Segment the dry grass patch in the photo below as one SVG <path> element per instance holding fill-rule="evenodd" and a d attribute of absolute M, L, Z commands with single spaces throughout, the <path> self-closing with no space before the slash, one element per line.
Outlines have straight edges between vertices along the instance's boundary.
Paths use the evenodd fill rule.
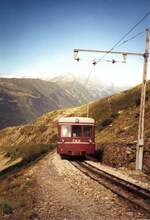
<path fill-rule="evenodd" d="M 29 219 L 29 218 L 32 213 L 32 209 L 34 201 L 33 199 L 32 190 L 31 190 L 34 185 L 34 178 L 31 176 L 27 176 L 20 173 L 11 176 L 3 180 L 0 180 L 0 219 L 2 219 L 7 216 L 8 217 L 9 215 L 9 219 Z"/>

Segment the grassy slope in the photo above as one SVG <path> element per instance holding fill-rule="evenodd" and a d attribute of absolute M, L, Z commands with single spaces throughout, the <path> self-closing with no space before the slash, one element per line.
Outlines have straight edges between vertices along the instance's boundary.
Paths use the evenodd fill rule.
<path fill-rule="evenodd" d="M 17 173 L 6 178 L 0 181 L 0 219 L 33 219 L 29 217 L 33 214 L 32 213 L 31 211 L 33 207 L 33 197 L 32 193 L 31 188 L 34 187 L 34 180 L 32 177 L 32 173 L 28 175 L 24 172 L 26 174 L 21 173 Z M 12 213 L 14 217 L 14 218 L 9 217 Z"/>
<path fill-rule="evenodd" d="M 103 162 L 110 165 L 115 166 L 127 166 L 133 167 L 135 160 L 135 151 L 137 136 L 138 118 L 139 110 L 140 90 L 139 86 L 129 90 L 109 97 L 112 112 L 110 112 L 110 106 L 107 98 L 94 102 L 90 104 L 90 110 L 91 116 L 95 118 L 97 123 L 96 126 L 97 131 L 96 134 L 97 143 L 97 147 L 103 149 Z M 8 148 L 4 146 L 13 146 L 25 144 L 46 144 L 55 141 L 56 137 L 56 124 L 58 117 L 67 115 L 70 116 L 74 115 L 83 116 L 86 114 L 86 105 L 77 108 L 63 109 L 56 111 L 50 112 L 45 114 L 39 118 L 33 123 L 29 125 L 14 127 L 7 128 L 0 131 L 0 150 L 5 153 L 6 148 Z M 146 115 L 145 130 L 145 141 L 144 164 L 144 170 L 148 172 L 150 171 L 150 161 L 149 163 L 150 155 L 150 128 L 149 124 L 150 120 L 150 83 L 149 81 L 147 88 Z"/>

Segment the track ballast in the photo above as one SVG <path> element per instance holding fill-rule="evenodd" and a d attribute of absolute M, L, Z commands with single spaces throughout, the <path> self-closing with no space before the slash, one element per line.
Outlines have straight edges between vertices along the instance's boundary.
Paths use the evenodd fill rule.
<path fill-rule="evenodd" d="M 110 190 L 119 196 L 126 199 L 142 208 L 149 212 L 150 212 L 150 190 L 142 187 L 136 184 L 129 182 L 126 180 L 120 178 L 98 168 L 86 162 L 76 161 L 71 161 L 71 164 L 74 166 L 87 176 Z"/>

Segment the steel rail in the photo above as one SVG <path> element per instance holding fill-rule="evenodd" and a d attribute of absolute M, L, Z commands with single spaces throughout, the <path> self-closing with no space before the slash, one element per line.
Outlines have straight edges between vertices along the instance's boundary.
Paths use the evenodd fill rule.
<path fill-rule="evenodd" d="M 115 176 L 112 174 L 108 173 L 105 171 L 101 170 L 90 164 L 86 162 L 75 161 L 71 161 L 72 166 L 73 165 L 83 173 L 95 181 L 102 185 L 106 188 L 110 190 L 114 193 L 127 200 L 137 205 L 143 209 L 149 212 L 150 212 L 150 190 L 148 189 L 146 189 L 136 184 L 129 182 L 128 181 Z"/>
<path fill-rule="evenodd" d="M 83 163 L 87 165 L 96 171 L 97 172 L 99 172 L 99 174 L 104 175 L 110 180 L 116 181 L 118 184 L 123 185 L 126 187 L 130 187 L 130 189 L 131 189 L 137 193 L 137 192 L 143 196 L 148 196 L 150 199 L 150 189 L 148 189 L 136 184 L 137 183 L 132 183 L 115 175 L 112 174 L 98 168 L 86 162 Z"/>

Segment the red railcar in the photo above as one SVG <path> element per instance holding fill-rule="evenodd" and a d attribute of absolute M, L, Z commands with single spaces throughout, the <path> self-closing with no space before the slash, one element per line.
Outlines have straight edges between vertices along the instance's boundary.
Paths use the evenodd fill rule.
<path fill-rule="evenodd" d="M 94 119 L 90 118 L 82 117 L 63 117 L 65 118 L 60 118 L 58 121 L 58 127 L 57 146 L 57 153 L 61 155 L 79 155 L 94 154 L 95 150 L 95 123 Z"/>

